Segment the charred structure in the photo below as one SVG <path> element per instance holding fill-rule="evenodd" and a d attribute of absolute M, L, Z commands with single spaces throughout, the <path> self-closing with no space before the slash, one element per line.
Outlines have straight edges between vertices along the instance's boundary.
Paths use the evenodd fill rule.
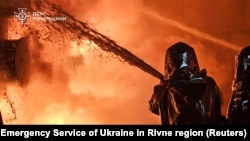
<path fill-rule="evenodd" d="M 0 40 L 0 71 L 2 72 L 6 72 L 6 78 L 3 79 L 5 80 L 12 80 L 16 79 L 16 71 L 15 60 L 16 52 L 17 40 Z"/>

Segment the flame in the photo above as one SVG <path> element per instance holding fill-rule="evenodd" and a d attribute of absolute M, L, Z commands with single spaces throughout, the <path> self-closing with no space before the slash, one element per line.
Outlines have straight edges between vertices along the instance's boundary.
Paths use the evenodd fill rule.
<path fill-rule="evenodd" d="M 51 119 L 50 117 L 48 124 L 64 124 L 64 122 L 63 118 L 59 118 L 54 115 L 54 117 L 53 115 Z"/>
<path fill-rule="evenodd" d="M 82 43 L 79 43 L 75 41 L 72 41 L 70 45 L 71 45 L 70 51 L 70 55 L 75 56 L 81 55 L 85 55 L 90 51 L 94 49 L 98 49 L 98 47 L 93 41 L 87 40 L 82 40 Z"/>
<path fill-rule="evenodd" d="M 29 37 L 30 68 L 30 81 L 26 88 L 20 87 L 17 83 L 9 84 L 5 87 L 10 100 L 14 103 L 14 108 L 16 109 L 17 119 L 11 120 L 14 116 L 11 108 L 1 94 L 0 107 L 4 119 L 7 124 L 21 124 L 25 123 L 30 124 L 108 124 L 159 124 L 159 117 L 149 112 L 148 107 L 148 101 L 151 96 L 154 85 L 159 82 L 153 77 L 144 73 L 140 70 L 116 58 L 107 52 L 103 52 L 97 45 L 88 40 L 81 40 L 81 43 L 68 39 L 66 44 L 60 45 L 62 36 L 68 38 L 68 33 L 61 34 L 53 33 L 45 26 L 38 21 L 28 20 L 26 26 L 21 26 L 19 22 L 10 18 L 8 19 L 9 29 L 9 39 L 17 39 L 27 36 Z M 180 29 L 198 36 L 202 36 L 206 39 L 234 49 L 239 48 L 237 46 L 191 28 L 166 18 L 164 18 L 150 11 L 142 11 L 143 3 L 141 0 L 131 2 L 124 0 L 112 0 L 108 2 L 102 1 L 75 1 L 61 0 L 58 4 L 72 12 L 83 21 L 87 19 L 98 31 L 110 37 L 147 62 L 156 68 L 162 71 L 164 57 L 166 48 L 175 42 L 182 40 L 186 41 L 196 48 L 197 53 L 201 63 L 206 64 L 209 73 L 215 74 L 221 86 L 227 85 L 226 82 L 231 74 L 226 74 L 227 79 L 222 77 L 220 72 L 228 72 L 228 67 L 221 68 L 224 64 L 217 62 L 216 51 L 207 52 L 205 43 L 204 45 L 200 39 L 195 41 L 189 37 L 170 36 L 162 34 L 163 29 L 158 30 L 159 25 L 165 24 L 176 25 Z M 142 15 L 141 12 L 153 17 L 162 23 L 155 25 Z M 38 30 L 40 30 L 41 35 L 33 35 Z M 228 62 L 224 61 L 226 67 Z"/>

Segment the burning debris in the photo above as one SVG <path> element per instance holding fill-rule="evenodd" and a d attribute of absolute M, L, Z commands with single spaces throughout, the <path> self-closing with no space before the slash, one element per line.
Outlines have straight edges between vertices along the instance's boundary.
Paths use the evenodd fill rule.
<path fill-rule="evenodd" d="M 5 83 L 16 80 L 16 68 L 15 64 L 16 58 L 15 59 L 16 54 L 17 40 L 0 40 L 0 69 L 1 81 Z M 11 108 L 11 110 L 14 116 L 14 121 L 16 118 L 16 114 L 15 109 L 13 103 L 9 97 L 8 97 L 5 86 L 0 90 L 3 94 L 3 97 L 10 106 Z M 2 122 L 2 115 L 0 115 L 0 119 Z M 2 84 L 0 85 L 4 85 L 6 84 Z"/>
<path fill-rule="evenodd" d="M 8 40 L 0 40 L 0 71 L 3 72 L 3 71 L 6 72 L 6 78 L 3 79 L 7 81 L 11 81 L 15 79 L 16 79 L 16 73 L 15 60 L 16 52 L 17 40 L 12 40 L 14 41 Z M 2 76 L 4 76 L 3 73 Z"/>

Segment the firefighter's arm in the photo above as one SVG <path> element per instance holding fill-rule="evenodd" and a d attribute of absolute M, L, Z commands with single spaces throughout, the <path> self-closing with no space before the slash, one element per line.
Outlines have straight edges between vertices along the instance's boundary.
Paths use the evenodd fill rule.
<path fill-rule="evenodd" d="M 160 113 L 159 114 L 160 108 L 160 104 L 165 92 L 165 86 L 163 84 L 159 84 L 159 85 L 154 86 L 154 91 L 150 100 L 149 101 L 149 110 L 153 113 L 159 115 Z"/>

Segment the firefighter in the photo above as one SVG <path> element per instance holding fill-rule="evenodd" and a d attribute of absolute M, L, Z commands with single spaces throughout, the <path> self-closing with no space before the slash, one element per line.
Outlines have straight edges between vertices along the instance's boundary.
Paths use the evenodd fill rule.
<path fill-rule="evenodd" d="M 250 46 L 247 46 L 240 50 L 238 55 L 236 56 L 235 65 L 235 74 L 234 79 L 232 85 L 232 92 L 231 99 L 229 103 L 227 114 L 227 119 L 228 117 L 229 124 L 237 124 L 235 125 L 242 124 L 249 124 L 250 122 Z"/>
<path fill-rule="evenodd" d="M 164 77 L 159 84 L 155 85 L 152 96 L 149 102 L 150 111 L 155 114 L 160 116 L 162 125 L 198 125 L 215 124 L 217 125 L 224 124 L 225 117 L 221 114 L 222 98 L 222 93 L 215 81 L 212 77 L 208 76 L 205 69 L 200 70 L 194 48 L 185 43 L 181 42 L 177 42 L 171 46 L 167 49 L 165 58 Z"/>

